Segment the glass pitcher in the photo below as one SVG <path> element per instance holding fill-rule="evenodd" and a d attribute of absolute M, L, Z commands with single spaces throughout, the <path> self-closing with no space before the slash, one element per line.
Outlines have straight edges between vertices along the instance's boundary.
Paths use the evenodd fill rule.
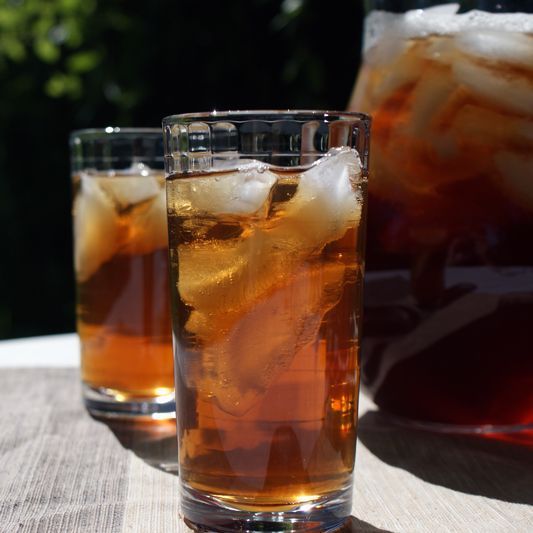
<path fill-rule="evenodd" d="M 367 1 L 363 62 L 349 107 L 373 115 L 372 151 L 373 171 L 369 184 L 369 230 L 367 244 L 367 272 L 362 380 L 381 409 L 406 420 L 415 420 L 435 428 L 483 431 L 533 430 L 533 1 L 448 1 Z"/>

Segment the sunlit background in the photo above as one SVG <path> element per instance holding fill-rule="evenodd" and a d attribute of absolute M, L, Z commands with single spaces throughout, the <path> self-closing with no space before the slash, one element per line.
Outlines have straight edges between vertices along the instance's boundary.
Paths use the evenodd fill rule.
<path fill-rule="evenodd" d="M 300 108 L 345 109 L 359 64 L 362 12 L 360 0 L 323 1 L 315 0 L 234 0 L 223 2 L 205 2 L 191 0 L 0 0 L 0 241 L 2 248 L 0 264 L 0 339 L 74 331 L 74 289 L 72 261 L 68 135 L 71 130 L 88 127 L 119 126 L 159 126 L 162 116 L 180 112 L 219 109 Z"/>

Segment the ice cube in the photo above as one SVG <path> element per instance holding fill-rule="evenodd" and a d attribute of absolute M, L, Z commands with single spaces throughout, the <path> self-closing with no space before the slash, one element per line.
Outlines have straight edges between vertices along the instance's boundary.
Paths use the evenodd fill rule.
<path fill-rule="evenodd" d="M 533 69 L 533 37 L 520 33 L 500 31 L 465 31 L 457 35 L 455 40 L 457 48 L 469 55 L 491 62 L 503 62 L 510 65 Z"/>
<path fill-rule="evenodd" d="M 342 263 L 330 263 L 313 265 L 304 265 L 286 277 L 282 285 L 273 287 L 269 294 L 246 310 L 235 311 L 236 315 L 230 317 L 224 312 L 213 318 L 215 327 L 222 331 L 226 329 L 228 333 L 207 344 L 203 351 L 203 368 L 208 370 L 200 389 L 214 398 L 221 409 L 235 416 L 243 415 L 252 408 L 283 370 L 289 367 L 295 355 L 315 339 L 323 317 L 341 298 L 345 268 Z"/>
<path fill-rule="evenodd" d="M 417 8 L 407 11 L 403 14 L 394 14 L 379 10 L 372 11 L 365 21 L 365 52 L 385 35 L 397 34 L 406 38 L 423 38 L 429 35 L 451 35 L 468 31 L 492 31 L 528 34 L 533 34 L 533 15 L 524 13 L 491 13 L 486 11 L 474 10 L 458 14 L 460 3 L 449 3 L 421 9 Z"/>
<path fill-rule="evenodd" d="M 365 55 L 369 50 L 374 48 L 377 44 L 381 43 L 383 39 L 392 34 L 397 33 L 397 29 L 400 25 L 402 21 L 402 14 L 389 13 L 382 10 L 374 10 L 364 19 L 364 36 L 363 41 L 364 51 Z"/>
<path fill-rule="evenodd" d="M 83 282 L 96 272 L 100 266 L 112 257 L 117 247 L 118 227 L 118 218 L 111 200 L 101 189 L 97 179 L 90 175 L 82 174 L 80 178 L 80 189 L 75 199 L 73 208 L 74 222 L 75 262 L 75 269 L 78 281 Z"/>
<path fill-rule="evenodd" d="M 271 241 L 273 246 L 278 242 L 290 242 L 305 255 L 322 249 L 324 245 L 342 237 L 348 229 L 356 226 L 360 220 L 362 204 L 362 195 L 359 188 L 362 181 L 360 158 L 355 151 L 344 148 L 332 150 L 301 175 L 296 193 L 286 205 L 282 220 L 270 233 Z"/>
<path fill-rule="evenodd" d="M 364 25 L 365 32 L 364 39 L 364 52 L 373 47 L 376 43 L 389 36 L 394 35 L 405 38 L 413 37 L 418 38 L 430 35 L 450 33 L 457 30 L 461 17 L 456 15 L 459 8 L 459 3 L 453 3 L 434 6 L 429 8 L 410 10 L 402 14 L 391 13 L 381 10 L 374 10 L 366 17 Z"/>
<path fill-rule="evenodd" d="M 456 15 L 459 8 L 459 3 L 452 3 L 450 4 L 444 4 L 422 9 L 414 9 L 406 12 L 400 22 L 399 29 L 404 36 L 417 37 L 423 37 L 434 34 L 445 34 L 456 31 L 462 17 Z"/>
<path fill-rule="evenodd" d="M 115 175 L 107 177 L 100 177 L 94 178 L 99 181 L 100 186 L 113 201 L 120 211 L 122 210 L 155 197 L 159 194 L 163 177 L 139 175 Z"/>
<path fill-rule="evenodd" d="M 181 203 L 177 210 L 177 214 L 183 213 L 190 214 L 190 210 L 204 214 L 232 214 L 236 215 L 255 214 L 262 209 L 269 209 L 266 201 L 270 194 L 270 191 L 276 180 L 275 175 L 262 163 L 256 161 L 240 166 L 238 170 L 230 173 L 213 174 L 208 177 L 196 177 L 187 179 L 187 188 L 183 187 Z"/>
<path fill-rule="evenodd" d="M 378 68 L 389 67 L 397 61 L 402 59 L 403 55 L 408 53 L 411 45 L 404 39 L 393 33 L 392 35 L 383 36 L 376 44 L 367 50 L 365 57 L 365 62 L 373 67 Z"/>
<path fill-rule="evenodd" d="M 193 307 L 198 313 L 206 315 L 206 329 L 193 325 L 195 318 L 192 316 L 187 326 L 188 330 L 203 337 L 209 334 L 209 315 L 221 308 L 231 309 L 242 306 L 252 296 L 251 287 L 255 280 L 265 279 L 267 285 L 272 282 L 267 279 L 274 274 L 275 265 L 267 261 L 268 248 L 266 244 L 264 235 L 260 230 L 251 235 L 243 235 L 239 240 L 198 242 L 179 246 L 179 269 L 178 290 L 183 301 Z"/>
<path fill-rule="evenodd" d="M 533 156 L 529 153 L 520 154 L 507 151 L 503 151 L 496 154 L 494 157 L 495 164 L 501 175 L 501 186 L 504 193 L 517 204 L 528 210 L 533 211 Z"/>
<path fill-rule="evenodd" d="M 436 112 L 442 108 L 450 99 L 456 88 L 456 84 L 454 80 L 450 78 L 449 71 L 442 68 L 427 68 L 417 84 L 413 92 L 413 98 L 410 104 L 411 110 L 411 115 L 408 123 L 405 128 L 410 134 L 417 135 L 427 136 L 429 132 L 429 127 Z"/>
<path fill-rule="evenodd" d="M 146 254 L 162 248 L 166 248 L 168 243 L 167 219 L 166 206 L 166 192 L 164 187 L 159 189 L 159 193 L 154 197 L 148 206 L 143 206 L 131 212 L 127 232 L 125 247 L 120 249 L 122 253 L 139 254 Z"/>
<path fill-rule="evenodd" d="M 372 88 L 374 96 L 378 102 L 384 101 L 400 89 L 418 81 L 427 61 L 423 53 L 424 43 L 408 43 L 397 41 L 397 46 L 405 51 L 404 53 L 398 56 L 397 60 L 392 63 L 388 66 L 384 66 L 381 71 L 381 75 Z"/>
<path fill-rule="evenodd" d="M 451 62 L 453 55 L 457 53 L 454 40 L 447 36 L 435 36 L 424 41 L 424 46 L 421 47 L 420 54 L 433 62 L 442 66 L 448 67 Z"/>
<path fill-rule="evenodd" d="M 500 69 L 493 65 L 489 65 L 471 60 L 467 55 L 459 54 L 452 68 L 456 80 L 482 99 L 487 99 L 504 110 L 529 116 L 533 116 L 533 79 L 517 72 L 510 72 L 504 69 Z"/>
<path fill-rule="evenodd" d="M 533 121 L 520 119 L 507 114 L 477 105 L 468 104 L 461 107 L 457 112 L 452 124 L 452 128 L 458 136 L 463 137 L 468 144 L 495 150 L 502 145 L 530 147 L 533 142 Z"/>
<path fill-rule="evenodd" d="M 179 274 L 178 289 L 182 299 L 201 314 L 207 315 L 220 309 L 240 308 L 259 297 L 284 276 L 312 254 L 320 252 L 326 244 L 342 237 L 348 229 L 356 226 L 360 221 L 362 202 L 361 192 L 356 188 L 362 179 L 359 159 L 355 151 L 344 149 L 324 157 L 301 175 L 297 191 L 275 220 L 246 229 L 238 240 L 198 242 L 179 246 Z M 193 326 L 194 318 L 187 327 L 190 331 L 204 336 L 208 333 Z M 205 322 L 208 328 L 209 317 L 205 315 Z"/>

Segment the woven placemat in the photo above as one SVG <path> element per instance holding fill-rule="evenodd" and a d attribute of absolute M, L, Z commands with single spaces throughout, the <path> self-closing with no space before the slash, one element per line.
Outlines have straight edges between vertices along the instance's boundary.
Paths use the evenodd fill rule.
<path fill-rule="evenodd" d="M 0 529 L 1 533 L 26 532 L 46 533 L 67 532 L 130 532 L 149 533 L 186 531 L 178 515 L 178 478 L 176 474 L 177 451 L 174 424 L 106 424 L 89 417 L 81 403 L 78 371 L 74 369 L 42 369 L 0 369 Z M 524 447 L 485 439 L 438 435 L 392 426 L 363 397 L 360 424 L 354 500 L 354 515 L 347 525 L 345 531 L 454 532 L 530 531 L 533 524 L 533 453 Z"/>

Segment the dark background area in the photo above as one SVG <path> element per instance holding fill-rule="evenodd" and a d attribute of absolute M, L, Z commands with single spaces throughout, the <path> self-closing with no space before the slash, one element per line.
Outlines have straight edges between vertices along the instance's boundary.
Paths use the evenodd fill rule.
<path fill-rule="evenodd" d="M 72 261 L 68 135 L 73 129 L 109 126 L 159 126 L 162 116 L 183 112 L 231 109 L 292 108 L 345 109 L 358 70 L 363 12 L 360 0 L 325 2 L 317 0 L 233 0 L 229 2 L 203 2 L 193 0 L 0 0 L 0 243 L 0 338 L 7 338 L 74 331 L 74 280 Z"/>

